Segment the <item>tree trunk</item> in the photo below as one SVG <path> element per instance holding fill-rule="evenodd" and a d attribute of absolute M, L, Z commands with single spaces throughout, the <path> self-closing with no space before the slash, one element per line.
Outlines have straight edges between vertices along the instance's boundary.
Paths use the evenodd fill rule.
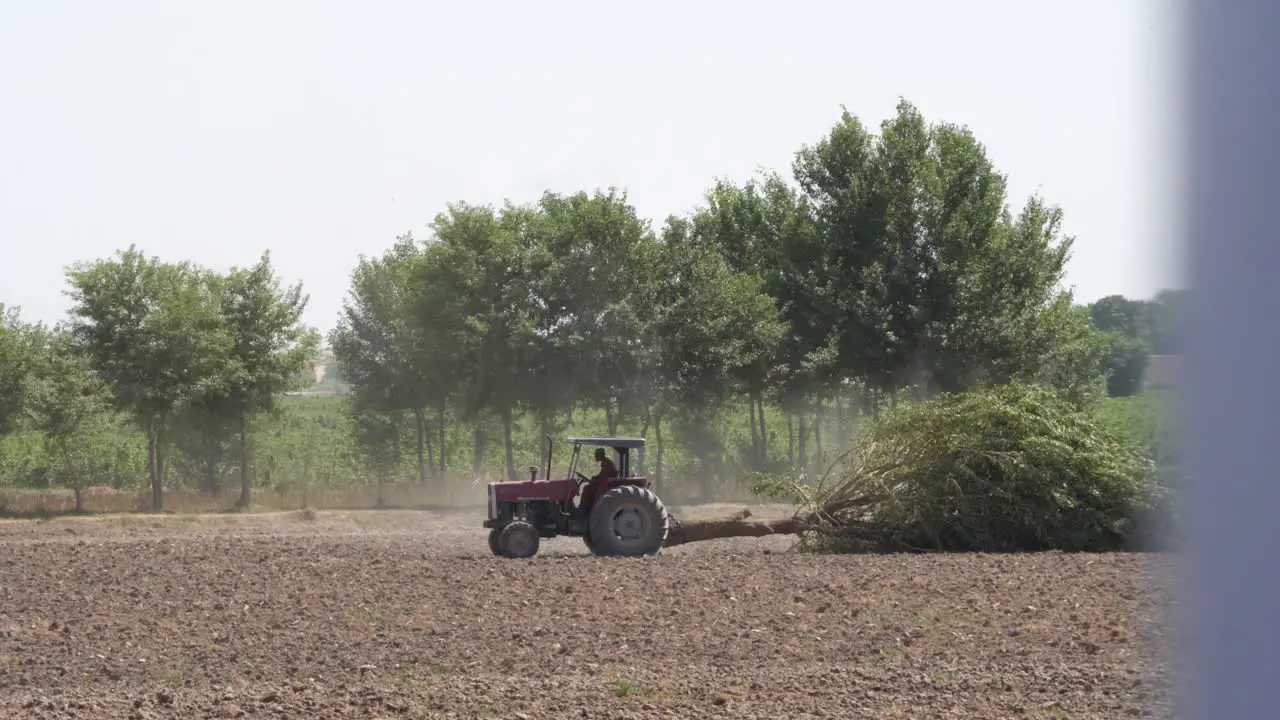
<path fill-rule="evenodd" d="M 309 489 L 316 481 L 316 464 L 313 456 L 309 454 L 305 457 L 301 486 L 302 484 L 301 493 L 302 503 L 301 508 L 307 507 L 307 501 Z"/>
<path fill-rule="evenodd" d="M 820 394 L 815 411 L 814 430 L 815 448 L 818 462 L 820 466 L 825 465 L 825 455 L 823 442 L 822 427 L 825 416 L 825 400 Z"/>
<path fill-rule="evenodd" d="M 800 533 L 812 523 L 810 519 L 791 517 L 773 521 L 749 520 L 750 510 L 743 510 L 730 519 L 682 522 L 670 532 L 664 546 L 669 547 L 695 542 L 740 537 L 763 537 L 771 535 L 792 535 Z"/>
<path fill-rule="evenodd" d="M 518 480 L 514 463 L 512 431 L 513 420 L 512 415 L 512 409 L 509 407 L 504 407 L 502 416 L 504 449 L 507 478 L 510 482 Z"/>
<path fill-rule="evenodd" d="M 82 483 L 82 478 L 77 476 L 65 438 L 59 441 L 59 453 L 63 459 L 64 471 L 65 476 L 64 483 L 71 486 L 74 492 L 75 508 L 75 513 L 80 514 L 84 512 L 81 487 Z"/>
<path fill-rule="evenodd" d="M 426 437 L 427 431 L 425 419 L 425 414 L 423 408 L 415 408 L 413 411 L 415 422 L 417 463 L 418 479 L 420 484 L 425 484 L 427 479 L 426 448 Z"/>
<path fill-rule="evenodd" d="M 618 420 L 615 414 L 612 400 L 606 400 L 604 406 L 606 414 L 607 435 L 612 437 L 616 435 L 617 424 Z"/>
<path fill-rule="evenodd" d="M 765 415 L 765 408 L 762 396 L 758 394 L 755 401 L 759 416 L 759 425 L 761 437 L 761 454 L 759 459 L 761 470 L 767 470 L 770 464 L 770 456 L 769 449 L 770 445 L 768 432 Z"/>
<path fill-rule="evenodd" d="M 657 447 L 655 463 L 655 472 L 654 489 L 656 493 L 661 494 L 664 483 L 664 447 L 661 423 L 662 419 L 660 415 L 655 417 L 653 425 L 655 434 L 655 440 Z"/>
<path fill-rule="evenodd" d="M 552 456 L 552 450 L 548 447 L 547 438 L 554 435 L 555 419 L 554 411 L 543 411 L 539 413 L 538 427 L 539 431 L 537 439 L 538 449 L 539 467 L 546 471 L 548 476 L 544 479 L 550 480 L 554 470 L 546 467 Z"/>
<path fill-rule="evenodd" d="M 238 460 L 240 468 L 240 494 L 236 504 L 238 508 L 248 510 L 251 497 L 251 477 L 249 459 L 249 430 L 247 418 L 241 418 L 238 436 Z"/>
<path fill-rule="evenodd" d="M 789 464 L 792 469 L 796 468 L 795 445 L 795 436 L 794 421 L 792 413 L 789 410 L 786 414 L 787 419 L 788 437 L 788 458 Z"/>
<path fill-rule="evenodd" d="M 158 443 L 156 421 L 152 420 L 148 424 L 146 431 L 147 435 L 148 457 L 148 472 L 152 493 L 152 512 L 157 513 L 162 512 L 163 495 L 158 464 Z"/>
<path fill-rule="evenodd" d="M 485 440 L 483 428 L 478 418 L 473 425 L 473 474 L 479 476 L 483 470 L 485 450 Z"/>
<path fill-rule="evenodd" d="M 163 441 L 157 440 L 156 459 L 158 489 L 160 500 L 157 505 L 157 512 L 163 512 L 163 488 L 166 477 L 166 460 Z"/>
<path fill-rule="evenodd" d="M 431 477 L 436 477 L 436 467 L 432 435 L 428 424 L 424 432 L 426 449 L 426 462 L 428 475 Z"/>
<path fill-rule="evenodd" d="M 203 489 L 209 496 L 216 496 L 220 490 L 219 459 L 213 452 L 207 452 L 204 462 L 204 470 Z"/>
<path fill-rule="evenodd" d="M 646 447 L 641 447 L 638 451 L 636 474 L 640 476 L 646 476 Z M 644 413 L 642 426 L 639 437 L 643 439 L 647 439 L 647 435 L 651 422 L 651 414 L 647 411 Z"/>
<path fill-rule="evenodd" d="M 439 451 L 439 467 L 440 475 L 443 477 L 447 471 L 446 458 L 446 408 L 442 403 L 438 412 L 438 429 Z"/>
<path fill-rule="evenodd" d="M 807 409 L 802 406 L 802 410 L 798 413 L 798 467 L 803 471 L 808 469 L 808 459 L 807 454 L 808 436 Z"/>
<path fill-rule="evenodd" d="M 752 445 L 751 468 L 754 472 L 761 470 L 760 457 L 761 457 L 756 414 L 755 395 L 749 396 L 750 423 L 751 441 Z"/>
<path fill-rule="evenodd" d="M 843 395 L 838 389 L 835 394 L 835 398 L 837 445 L 836 447 L 838 452 L 842 452 L 847 447 L 848 431 L 848 426 Z"/>

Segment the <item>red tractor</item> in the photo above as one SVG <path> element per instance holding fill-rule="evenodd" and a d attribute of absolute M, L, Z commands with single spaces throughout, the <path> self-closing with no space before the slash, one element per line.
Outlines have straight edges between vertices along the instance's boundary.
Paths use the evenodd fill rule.
<path fill-rule="evenodd" d="M 482 526 L 490 529 L 489 544 L 494 555 L 511 558 L 527 558 L 537 554 L 541 539 L 564 535 L 581 537 L 592 554 L 607 556 L 639 556 L 656 554 L 664 545 L 669 529 L 669 515 L 663 503 L 650 488 L 647 478 L 634 476 L 631 469 L 630 451 L 646 446 L 643 438 L 568 438 L 574 447 L 566 479 L 550 480 L 552 450 L 549 437 L 545 478 L 539 479 L 537 467 L 530 467 L 531 477 L 526 481 L 488 483 L 488 517 Z M 577 470 L 581 448 L 585 445 L 612 449 L 618 457 L 616 477 L 589 477 Z"/>

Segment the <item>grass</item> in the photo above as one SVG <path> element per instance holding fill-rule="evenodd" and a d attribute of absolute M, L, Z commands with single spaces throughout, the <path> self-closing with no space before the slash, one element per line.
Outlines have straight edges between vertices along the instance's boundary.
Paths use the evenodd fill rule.
<path fill-rule="evenodd" d="M 473 481 L 457 477 L 424 485 L 410 481 L 383 486 L 381 506 L 376 485 L 354 485 L 342 487 L 310 488 L 305 487 L 262 489 L 255 491 L 249 512 L 261 512 L 374 509 L 418 509 L 484 507 L 484 489 Z M 0 489 L 0 517 L 19 518 L 40 518 L 75 514 L 74 492 L 64 489 L 27 490 L 23 489 Z M 164 512 L 175 515 L 231 513 L 238 498 L 238 489 L 229 489 L 214 495 L 191 490 L 179 489 L 166 492 Z M 149 489 L 117 491 L 109 488 L 96 488 L 83 494 L 84 509 L 87 514 L 117 514 L 150 512 L 151 495 Z"/>
<path fill-rule="evenodd" d="M 641 693 L 641 689 L 639 685 L 628 679 L 620 678 L 614 681 L 614 691 L 616 696 L 621 698 L 633 696 Z"/>

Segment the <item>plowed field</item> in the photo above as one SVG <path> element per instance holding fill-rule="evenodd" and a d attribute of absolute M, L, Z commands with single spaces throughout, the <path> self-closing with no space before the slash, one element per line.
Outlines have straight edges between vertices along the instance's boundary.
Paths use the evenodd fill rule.
<path fill-rule="evenodd" d="M 1168 716 L 1171 677 L 1158 652 L 1164 637 L 1169 559 L 1150 555 L 893 556 L 817 557 L 784 552 L 791 542 L 779 537 L 698 543 L 639 560 L 594 558 L 574 538 L 553 539 L 529 562 L 490 557 L 477 513 L 369 513 L 235 517 L 109 518 L 0 522 L 0 717 L 153 718 L 650 718 L 1108 718 Z M 729 515 L 724 507 L 679 510 L 680 517 Z"/>

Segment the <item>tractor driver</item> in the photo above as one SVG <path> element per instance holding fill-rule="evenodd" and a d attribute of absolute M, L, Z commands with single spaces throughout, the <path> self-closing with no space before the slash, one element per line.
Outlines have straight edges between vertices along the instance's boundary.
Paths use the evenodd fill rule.
<path fill-rule="evenodd" d="M 617 478 L 619 474 L 616 466 L 608 456 L 603 448 L 596 448 L 594 455 L 595 459 L 600 465 L 600 470 L 598 474 L 591 478 L 583 489 L 580 498 L 579 508 L 590 509 L 596 497 L 599 493 L 598 486 L 599 481 L 608 479 Z"/>
<path fill-rule="evenodd" d="M 592 480 L 610 479 L 618 477 L 618 471 L 616 466 L 613 461 L 609 458 L 603 448 L 596 448 L 594 455 L 595 459 L 600 465 L 600 471 Z"/>

